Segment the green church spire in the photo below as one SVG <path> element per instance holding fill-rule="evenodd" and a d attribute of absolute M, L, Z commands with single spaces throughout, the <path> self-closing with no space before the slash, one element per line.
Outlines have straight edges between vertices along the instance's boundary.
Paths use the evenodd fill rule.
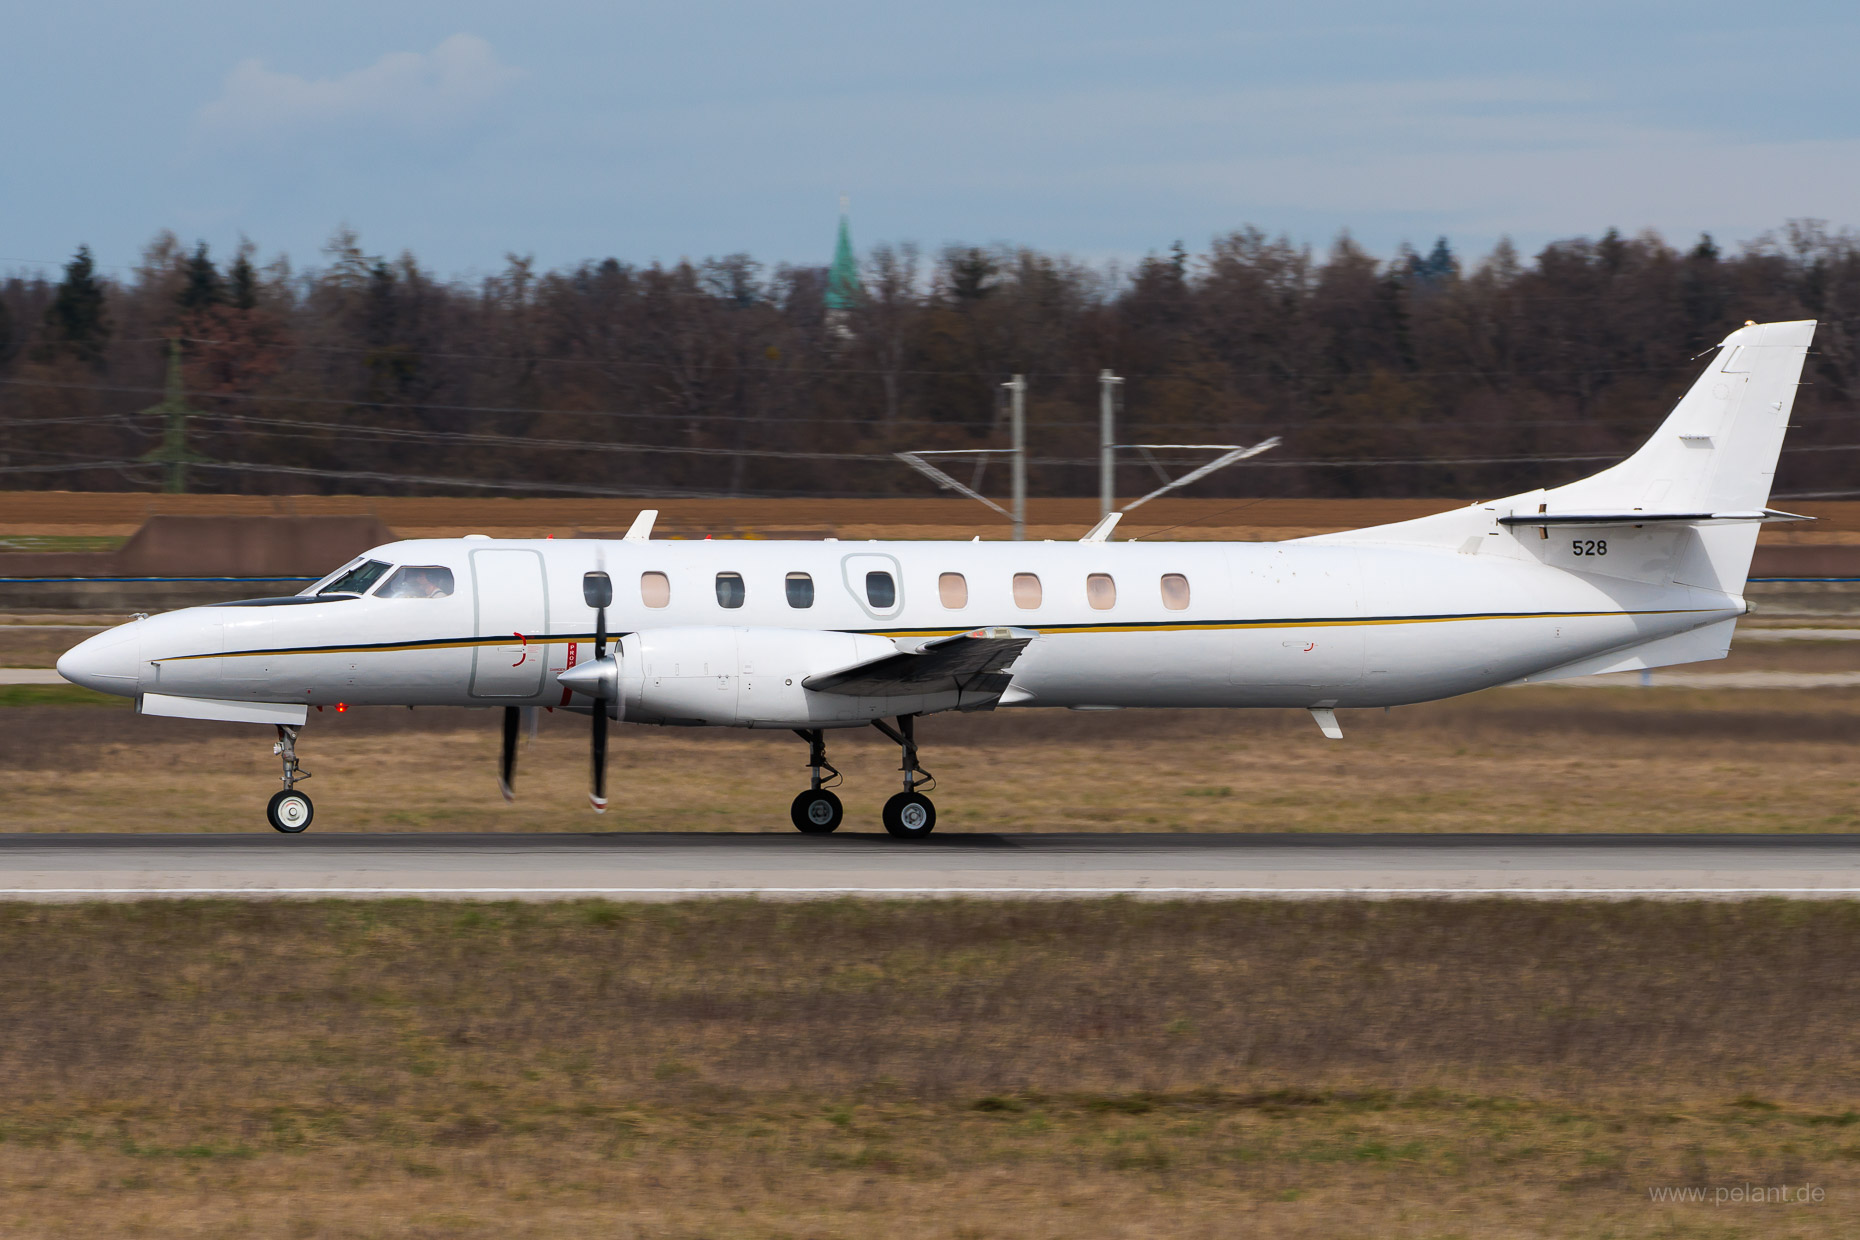
<path fill-rule="evenodd" d="M 841 210 L 835 254 L 829 270 L 825 298 L 825 308 L 830 311 L 849 311 L 857 307 L 862 299 L 857 263 L 851 242 L 849 222 L 846 210 L 846 199 L 842 197 Z"/>

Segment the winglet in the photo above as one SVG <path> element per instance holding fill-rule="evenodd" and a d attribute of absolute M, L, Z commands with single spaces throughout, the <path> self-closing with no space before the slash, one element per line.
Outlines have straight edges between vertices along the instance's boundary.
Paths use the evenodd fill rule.
<path fill-rule="evenodd" d="M 1115 511 L 1106 515 L 1093 526 L 1079 541 L 1083 543 L 1101 543 L 1107 540 L 1123 514 Z"/>
<path fill-rule="evenodd" d="M 1310 707 L 1309 711 L 1326 738 L 1334 740 L 1342 740 L 1343 732 L 1333 709 L 1324 707 Z"/>
<path fill-rule="evenodd" d="M 660 510 L 647 509 L 641 511 L 631 524 L 624 536 L 623 540 L 629 542 L 645 542 L 649 540 L 652 529 Z"/>

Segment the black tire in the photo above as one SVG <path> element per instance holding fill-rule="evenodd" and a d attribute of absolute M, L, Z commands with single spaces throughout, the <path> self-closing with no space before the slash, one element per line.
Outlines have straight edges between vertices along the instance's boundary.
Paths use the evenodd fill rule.
<path fill-rule="evenodd" d="M 306 794 L 295 790 L 281 790 L 272 797 L 267 806 L 267 818 L 271 826 L 279 832 L 290 834 L 301 833 L 309 827 L 314 817 L 314 806 Z"/>
<path fill-rule="evenodd" d="M 883 823 L 888 833 L 895 837 L 906 839 L 921 839 L 931 834 L 935 827 L 936 813 L 934 805 L 927 796 L 914 792 L 902 792 L 889 799 L 883 809 Z"/>
<path fill-rule="evenodd" d="M 791 805 L 791 819 L 796 828 L 805 834 L 830 834 L 843 822 L 844 813 L 841 801 L 832 791 L 808 789 L 797 795 Z"/>

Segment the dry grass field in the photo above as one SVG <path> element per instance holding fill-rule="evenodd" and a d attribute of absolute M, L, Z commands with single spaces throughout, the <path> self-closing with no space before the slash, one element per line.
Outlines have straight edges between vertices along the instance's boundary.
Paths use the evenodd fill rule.
<path fill-rule="evenodd" d="M 1859 909 L 1828 904 L 1154 903 L 539 905 L 216 903 L 0 908 L 0 1234 L 22 1237 L 839 1237 L 1614 1236 L 1850 1236 L 1860 1221 Z M 1710 1194 L 1742 1185 L 1820 1189 L 1818 1202 L 1713 1205 Z M 1703 1188 L 1703 1204 L 1651 1204 L 1650 1189 Z"/>
<path fill-rule="evenodd" d="M 1345 740 L 1326 742 L 1304 712 L 1001 712 L 930 717 L 919 723 L 925 765 L 938 776 L 939 831 L 1860 831 L 1860 776 L 1851 759 L 1860 731 L 1860 692 L 1540 688 L 1496 690 L 1454 701 L 1382 711 L 1342 712 Z M 518 802 L 506 806 L 495 788 L 496 712 L 379 710 L 313 714 L 299 747 L 318 806 L 316 831 L 788 831 L 787 802 L 805 783 L 805 746 L 786 733 L 618 727 L 611 738 L 610 813 L 598 819 L 585 808 L 587 720 L 565 714 L 543 715 L 538 738 L 520 751 Z M 264 831 L 263 803 L 278 785 L 269 729 L 139 717 L 121 700 L 92 698 L 96 706 L 42 704 L 88 697 L 76 689 L 23 686 L 1 691 L 0 766 L 0 831 Z M 832 758 L 846 773 L 847 829 L 876 829 L 881 802 L 895 790 L 897 750 L 873 731 L 830 734 Z"/>

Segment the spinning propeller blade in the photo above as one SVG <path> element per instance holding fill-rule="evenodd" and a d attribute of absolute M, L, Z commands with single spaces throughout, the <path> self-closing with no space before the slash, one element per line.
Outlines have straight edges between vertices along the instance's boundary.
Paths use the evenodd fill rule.
<path fill-rule="evenodd" d="M 517 742 L 522 711 L 517 706 L 506 706 L 504 711 L 499 773 L 500 791 L 507 802 L 514 801 L 514 778 L 516 763 Z"/>
<path fill-rule="evenodd" d="M 591 780 L 590 803 L 595 812 L 604 814 L 607 804 L 605 789 L 608 714 L 609 706 L 608 693 L 604 691 L 597 696 L 592 720 L 591 743 Z M 605 608 L 611 604 L 613 596 L 611 579 L 605 571 L 594 571 L 584 575 L 584 600 L 595 612 L 595 665 L 599 667 L 606 656 Z"/>

